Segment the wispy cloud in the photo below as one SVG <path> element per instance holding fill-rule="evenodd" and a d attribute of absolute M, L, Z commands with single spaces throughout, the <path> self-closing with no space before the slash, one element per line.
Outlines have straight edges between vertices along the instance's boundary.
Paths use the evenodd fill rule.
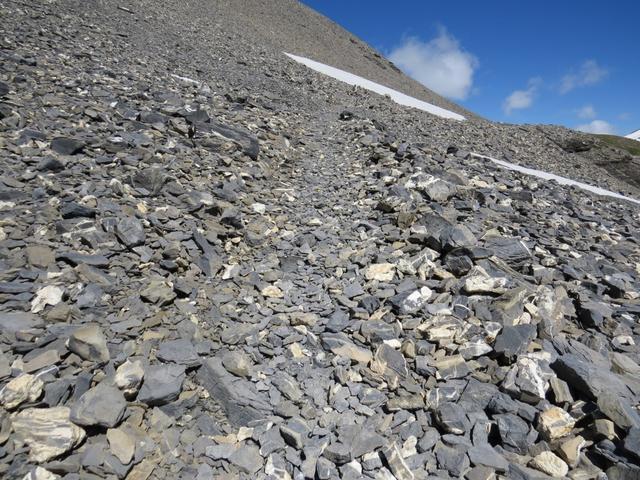
<path fill-rule="evenodd" d="M 592 105 L 585 105 L 577 111 L 577 114 L 578 118 L 585 119 L 593 119 L 597 117 L 597 113 Z"/>
<path fill-rule="evenodd" d="M 539 87 L 542 83 L 542 79 L 539 77 L 529 79 L 528 86 L 525 90 L 515 90 L 506 98 L 503 104 L 503 111 L 509 116 L 514 110 L 530 108 L 533 103 L 536 94 Z"/>
<path fill-rule="evenodd" d="M 609 123 L 603 120 L 593 120 L 591 122 L 577 126 L 575 130 L 581 131 L 586 133 L 609 134 L 615 133 L 615 128 Z"/>
<path fill-rule="evenodd" d="M 565 94 L 579 87 L 594 85 L 605 79 L 609 74 L 608 70 L 598 65 L 595 60 L 586 60 L 577 71 L 574 71 L 567 74 L 562 78 L 560 88 L 560 93 Z"/>
<path fill-rule="evenodd" d="M 473 87 L 473 77 L 479 63 L 476 57 L 463 49 L 457 39 L 442 27 L 439 32 L 438 36 L 426 43 L 415 37 L 407 37 L 403 43 L 389 53 L 388 58 L 408 75 L 437 93 L 453 99 L 463 100 L 468 97 Z"/>

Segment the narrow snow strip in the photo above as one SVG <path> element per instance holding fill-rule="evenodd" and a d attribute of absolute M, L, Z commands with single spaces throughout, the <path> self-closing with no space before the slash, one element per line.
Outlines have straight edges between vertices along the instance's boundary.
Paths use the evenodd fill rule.
<path fill-rule="evenodd" d="M 397 91 L 346 71 L 335 68 L 309 59 L 284 52 L 290 58 L 314 70 L 351 85 L 358 86 L 382 95 L 387 95 L 398 104 L 419 109 L 443 118 L 453 119 L 462 121 L 466 118 L 459 114 L 420 100 Z"/>
<path fill-rule="evenodd" d="M 628 135 L 626 135 L 626 139 L 627 138 L 640 141 L 640 130 L 636 130 Z"/>
<path fill-rule="evenodd" d="M 580 182 L 550 173 L 525 167 L 508 162 L 483 155 L 471 153 L 473 157 L 489 160 L 498 165 L 504 168 L 547 180 L 554 180 L 562 185 L 575 186 L 584 190 L 600 195 L 628 201 L 638 204 L 640 204 L 640 200 L 622 195 L 605 189 Z"/>
<path fill-rule="evenodd" d="M 382 95 L 389 95 L 396 103 L 426 111 L 440 117 L 461 120 L 465 120 L 464 116 L 420 100 L 348 72 L 309 59 L 284 52 L 290 58 L 314 70 L 351 85 L 355 85 Z M 504 168 L 540 178 L 546 180 L 553 180 L 562 185 L 574 186 L 596 194 L 640 204 L 640 200 L 629 197 L 601 188 L 542 171 L 525 167 L 483 155 L 472 153 L 473 157 L 489 160 Z M 640 130 L 627 136 L 629 138 L 640 137 Z"/>

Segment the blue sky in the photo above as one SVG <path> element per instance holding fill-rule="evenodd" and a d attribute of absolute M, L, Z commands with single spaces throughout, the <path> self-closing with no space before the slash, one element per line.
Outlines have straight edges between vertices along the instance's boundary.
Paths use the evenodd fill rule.
<path fill-rule="evenodd" d="M 514 123 L 546 123 L 597 131 L 610 131 L 623 136 L 640 127 L 640 1 L 597 2 L 593 1 L 548 1 L 524 2 L 497 0 L 484 2 L 465 0 L 455 2 L 358 0 L 302 0 L 308 5 L 335 21 L 374 47 L 415 78 L 471 110 L 492 120 Z"/>

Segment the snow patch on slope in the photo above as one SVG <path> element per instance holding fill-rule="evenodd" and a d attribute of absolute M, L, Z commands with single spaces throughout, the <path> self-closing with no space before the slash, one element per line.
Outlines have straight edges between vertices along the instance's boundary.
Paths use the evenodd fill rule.
<path fill-rule="evenodd" d="M 387 95 L 398 104 L 419 109 L 443 118 L 459 120 L 461 121 L 466 119 L 464 116 L 407 95 L 349 72 L 317 62 L 307 58 L 283 52 L 290 58 L 316 71 L 351 85 L 358 86 L 382 95 Z"/>
<path fill-rule="evenodd" d="M 553 180 L 562 185 L 574 186 L 579 188 L 602 196 L 606 196 L 635 203 L 640 205 L 640 200 L 629 197 L 598 187 L 580 182 L 557 175 L 539 170 L 533 169 L 483 155 L 472 153 L 470 154 L 474 157 L 488 160 L 504 168 L 533 176 L 546 180 Z"/>
<path fill-rule="evenodd" d="M 626 135 L 626 139 L 627 138 L 635 140 L 640 141 L 640 130 L 637 130 L 628 135 Z"/>
<path fill-rule="evenodd" d="M 314 70 L 351 85 L 358 86 L 382 95 L 388 95 L 398 104 L 419 109 L 444 118 L 459 120 L 465 120 L 464 116 L 436 106 L 409 96 L 351 73 L 302 57 L 284 52 L 290 58 Z M 473 157 L 489 160 L 498 166 L 546 180 L 553 180 L 562 185 L 573 186 L 599 195 L 640 204 L 640 200 L 629 197 L 598 187 L 539 170 L 533 169 L 483 155 L 471 153 Z M 640 140 L 640 130 L 630 135 L 637 135 Z"/>

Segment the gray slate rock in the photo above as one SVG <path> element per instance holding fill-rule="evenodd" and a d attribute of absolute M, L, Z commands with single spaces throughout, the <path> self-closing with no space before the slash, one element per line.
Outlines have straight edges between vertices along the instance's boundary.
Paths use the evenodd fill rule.
<path fill-rule="evenodd" d="M 62 155 L 74 155 L 79 153 L 83 150 L 85 146 L 84 142 L 77 139 L 70 138 L 64 137 L 55 137 L 51 142 L 50 146 L 53 151 Z"/>
<path fill-rule="evenodd" d="M 210 394 L 225 410 L 228 419 L 235 427 L 246 426 L 251 422 L 255 420 L 265 419 L 272 411 L 272 407 L 267 397 L 258 391 L 252 383 L 229 373 L 222 364 L 221 358 L 213 357 L 205 361 L 199 371 L 197 377 L 199 381 Z"/>
<path fill-rule="evenodd" d="M 188 367 L 193 367 L 200 364 L 200 358 L 194 346 L 190 340 L 186 339 L 177 339 L 161 343 L 156 355 L 158 359 L 164 362 L 176 363 Z"/>
<path fill-rule="evenodd" d="M 500 472 L 508 471 L 509 463 L 504 456 L 497 452 L 494 448 L 489 445 L 478 445 L 480 446 L 475 446 L 469 449 L 468 454 L 470 460 L 473 465 L 483 465 L 494 469 Z"/>
<path fill-rule="evenodd" d="M 567 382 L 569 386 L 586 395 L 589 399 L 596 400 L 602 392 L 606 392 L 626 398 L 632 398 L 631 393 L 620 377 L 609 370 L 603 365 L 599 363 L 590 363 L 575 354 L 570 353 L 558 357 L 557 361 L 551 365 L 558 377 Z"/>
<path fill-rule="evenodd" d="M 145 369 L 143 384 L 138 394 L 137 400 L 150 406 L 163 405 L 177 399 L 182 389 L 182 385 L 185 378 L 185 367 L 182 365 L 175 365 L 155 365 Z"/>
<path fill-rule="evenodd" d="M 105 383 L 100 383 L 83 394 L 72 406 L 70 416 L 71 421 L 78 425 L 85 426 L 98 426 L 106 428 L 112 428 L 118 425 L 122 418 L 127 404 L 121 391 L 116 388 Z"/>
<path fill-rule="evenodd" d="M 83 359 L 95 362 L 107 362 L 110 358 L 110 353 L 107 346 L 107 342 L 103 332 L 100 326 L 95 324 L 90 324 L 81 327 L 73 331 L 68 340 L 68 346 L 69 350 L 75 353 Z"/>
<path fill-rule="evenodd" d="M 238 467 L 243 472 L 247 474 L 253 474 L 259 471 L 263 466 L 264 460 L 260 454 L 258 447 L 251 445 L 246 445 L 241 447 L 231 454 L 229 458 L 229 462 Z"/>
<path fill-rule="evenodd" d="M 505 414 L 493 415 L 497 423 L 499 433 L 503 443 L 507 449 L 522 454 L 527 452 L 529 445 L 529 439 L 528 439 L 530 428 L 528 424 L 518 416 L 509 413 Z"/>
<path fill-rule="evenodd" d="M 141 221 L 139 219 L 132 217 L 125 217 L 118 221 L 115 228 L 115 233 L 118 238 L 126 247 L 131 248 L 145 244 L 146 236 L 145 231 Z"/>
<path fill-rule="evenodd" d="M 502 355 L 510 361 L 514 361 L 517 356 L 525 352 L 530 342 L 536 337 L 537 331 L 535 325 L 527 324 L 523 325 L 511 326 L 509 325 L 505 326 L 497 337 L 493 347 L 496 353 Z"/>
<path fill-rule="evenodd" d="M 637 411 L 630 404 L 626 399 L 607 391 L 603 391 L 597 398 L 597 404 L 600 411 L 615 423 L 620 429 L 626 429 L 631 427 L 636 428 L 640 428 L 640 416 Z"/>

